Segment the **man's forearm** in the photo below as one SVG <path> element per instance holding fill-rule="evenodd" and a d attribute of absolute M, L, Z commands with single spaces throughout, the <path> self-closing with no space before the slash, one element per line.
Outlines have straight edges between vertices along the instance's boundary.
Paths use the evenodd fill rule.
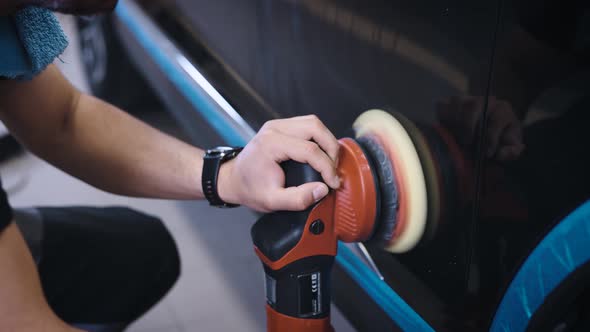
<path fill-rule="evenodd" d="M 126 195 L 175 199 L 203 199 L 201 181 L 203 163 L 203 151 L 164 134 L 135 119 L 115 107 L 90 96 L 80 94 L 61 74 L 53 64 L 31 81 L 0 81 L 0 116 L 11 132 L 36 154 L 74 176 L 105 190 Z M 329 193 L 329 187 L 337 190 L 341 182 L 336 168 L 340 149 L 338 141 L 316 116 L 302 116 L 289 119 L 280 119 L 267 122 L 236 158 L 223 164 L 219 171 L 217 188 L 220 198 L 225 202 L 239 204 L 264 212 L 281 210 L 296 211 L 303 210 Z M 279 164 L 287 159 L 308 164 L 321 174 L 323 182 L 311 182 L 295 187 L 285 188 L 285 175 Z"/>
<path fill-rule="evenodd" d="M 152 128 L 115 107 L 93 97 L 81 94 L 64 78 L 56 67 L 52 65 L 41 74 L 29 82 L 0 81 L 0 114 L 7 127 L 32 152 L 68 173 L 101 189 L 123 195 L 176 199 L 196 199 L 202 197 L 201 181 L 202 151 Z"/>
<path fill-rule="evenodd" d="M 66 13 L 81 15 L 90 15 L 113 10 L 118 0 L 3 0 L 0 6 L 0 16 L 12 14 L 19 9 L 28 6 L 35 6 L 47 8 L 56 11 Z"/>
<path fill-rule="evenodd" d="M 55 140 L 51 146 L 43 146 L 36 149 L 36 153 L 65 171 L 103 190 L 124 195 L 173 199 L 197 199 L 202 197 L 201 183 L 202 151 L 167 135 L 149 126 L 111 105 L 88 95 L 80 95 L 77 109 L 71 114 L 59 140 Z"/>

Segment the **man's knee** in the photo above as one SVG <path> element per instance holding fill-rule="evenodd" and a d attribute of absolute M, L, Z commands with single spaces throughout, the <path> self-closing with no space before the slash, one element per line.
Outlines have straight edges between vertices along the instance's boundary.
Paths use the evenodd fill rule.
<path fill-rule="evenodd" d="M 165 295 L 168 291 L 176 282 L 180 274 L 181 266 L 177 246 L 172 236 L 162 221 L 158 218 L 140 213 L 132 210 L 133 213 L 141 215 L 137 217 L 144 219 L 145 225 L 139 228 L 145 231 L 141 235 L 139 241 L 143 241 L 145 250 L 142 254 L 146 257 L 149 257 L 148 267 L 152 269 L 151 274 L 155 279 L 154 284 L 161 293 L 161 296 Z"/>
<path fill-rule="evenodd" d="M 149 215 L 127 208 L 114 207 L 105 212 L 117 217 L 114 218 L 125 224 L 126 234 L 125 238 L 129 241 L 126 245 L 128 249 L 127 263 L 135 262 L 137 270 L 143 274 L 143 278 L 152 280 L 152 292 L 155 297 L 162 297 L 170 290 L 177 280 L 180 274 L 181 265 L 177 246 L 172 236 L 164 224 L 159 218 Z"/>
<path fill-rule="evenodd" d="M 66 208 L 39 208 L 44 221 L 43 256 L 40 266 L 42 277 L 49 301 L 57 307 L 61 307 L 62 318 L 69 321 L 88 322 L 131 322 L 147 311 L 163 297 L 175 283 L 180 273 L 180 261 L 178 251 L 174 240 L 162 221 L 155 217 L 131 209 L 119 207 L 98 208 L 90 207 L 70 207 Z M 74 277 L 77 285 L 70 285 L 68 294 L 59 291 L 65 280 Z M 75 303 L 80 303 L 92 298 L 94 310 L 83 310 Z"/>

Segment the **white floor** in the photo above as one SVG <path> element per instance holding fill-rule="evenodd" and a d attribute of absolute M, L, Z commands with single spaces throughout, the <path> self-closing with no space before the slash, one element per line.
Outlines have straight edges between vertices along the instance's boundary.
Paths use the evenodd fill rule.
<path fill-rule="evenodd" d="M 253 213 L 245 209 L 224 210 L 210 209 L 205 202 L 180 202 L 129 198 L 108 194 L 82 183 L 33 156 L 28 154 L 0 166 L 0 172 L 11 202 L 14 206 L 51 205 L 125 205 L 158 216 L 163 219 L 175 238 L 179 247 L 182 264 L 182 274 L 177 284 L 163 301 L 130 328 L 130 332 L 165 331 L 173 332 L 188 331 L 265 331 L 263 275 L 262 268 L 254 252 L 250 241 L 249 230 L 256 218 Z M 85 85 L 78 61 L 76 49 L 71 48 L 64 55 L 60 65 L 74 83 L 84 89 Z M 355 331 L 334 306 L 331 319 L 337 332 Z M 70 35 L 70 39 L 75 46 L 76 37 L 70 20 L 61 18 L 64 28 Z M 169 118 L 162 116 L 162 123 L 169 123 Z"/>

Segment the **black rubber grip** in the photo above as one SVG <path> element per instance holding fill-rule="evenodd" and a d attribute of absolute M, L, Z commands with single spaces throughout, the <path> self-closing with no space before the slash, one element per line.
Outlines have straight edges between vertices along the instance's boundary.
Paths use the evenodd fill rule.
<path fill-rule="evenodd" d="M 297 212 L 287 212 L 283 211 L 272 213 L 265 215 L 255 223 L 251 230 L 251 234 L 254 244 L 266 257 L 272 261 L 277 261 L 293 248 L 299 241 L 305 230 L 305 225 L 310 212 L 315 205 L 305 210 Z M 321 181 L 321 175 L 309 165 L 292 161 L 288 161 L 281 164 L 285 174 L 285 187 L 298 186 L 305 183 L 312 182 Z"/>

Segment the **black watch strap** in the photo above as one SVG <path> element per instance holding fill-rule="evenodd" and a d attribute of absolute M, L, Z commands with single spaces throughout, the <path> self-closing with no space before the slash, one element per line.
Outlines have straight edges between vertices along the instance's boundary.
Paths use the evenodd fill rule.
<path fill-rule="evenodd" d="M 209 201 L 210 205 L 218 207 L 227 207 L 227 208 L 240 206 L 238 205 L 224 202 L 220 197 L 217 188 L 219 172 L 221 166 L 224 162 L 229 160 L 236 156 L 241 149 L 236 149 L 235 151 L 223 156 L 206 154 L 203 159 L 202 182 L 202 188 L 205 198 Z"/>

